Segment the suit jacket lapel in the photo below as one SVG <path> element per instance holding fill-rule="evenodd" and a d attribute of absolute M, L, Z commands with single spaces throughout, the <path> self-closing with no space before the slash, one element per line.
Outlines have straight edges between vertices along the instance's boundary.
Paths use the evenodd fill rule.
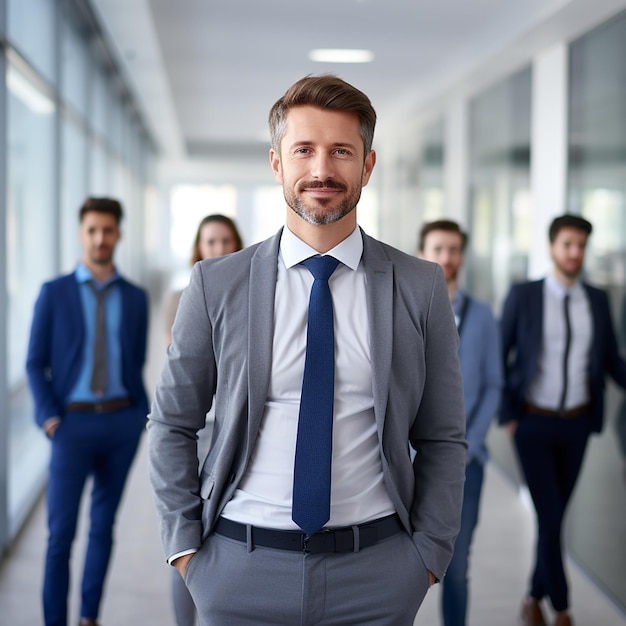
<path fill-rule="evenodd" d="M 385 256 L 381 246 L 374 240 L 363 233 L 364 248 L 363 253 L 363 261 L 367 284 L 367 297 L 373 386 L 374 408 L 378 430 L 381 438 L 387 406 L 391 368 L 393 337 L 393 265 Z"/>
<path fill-rule="evenodd" d="M 597 299 L 587 283 L 582 283 L 583 288 L 588 301 L 591 315 L 592 331 L 592 337 L 590 353 L 590 364 L 592 372 L 602 370 L 602 364 L 598 365 L 599 358 L 601 354 L 600 346 L 602 345 L 602 341 L 598 335 L 601 331 L 598 322 L 602 316 L 600 311 L 598 299 Z"/>
<path fill-rule="evenodd" d="M 271 369 L 267 363 L 271 363 L 274 325 L 274 302 L 277 274 L 277 260 L 282 229 L 275 236 L 261 243 L 251 260 L 249 286 L 248 313 L 248 345 L 241 348 L 247 350 L 249 403 L 248 410 L 248 447 L 253 446 L 261 420 L 268 391 Z"/>

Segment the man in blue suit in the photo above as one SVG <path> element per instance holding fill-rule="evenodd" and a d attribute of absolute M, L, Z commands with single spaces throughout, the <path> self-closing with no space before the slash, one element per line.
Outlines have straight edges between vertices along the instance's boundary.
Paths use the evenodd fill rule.
<path fill-rule="evenodd" d="M 478 522 L 485 463 L 489 457 L 485 442 L 488 430 L 498 408 L 503 379 L 500 355 L 500 339 L 498 326 L 489 305 L 470 296 L 458 285 L 459 273 L 464 261 L 464 252 L 467 242 L 467 235 L 456 222 L 444 219 L 424 224 L 420 232 L 418 246 L 419 257 L 440 264 L 443 270 L 449 297 L 459 332 L 459 356 L 463 380 L 466 421 L 466 437 L 468 444 L 466 458 L 464 496 L 460 531 L 455 544 L 453 556 L 443 581 L 442 600 L 442 616 L 444 626 L 465 626 L 467 620 L 469 555 L 474 530 Z"/>
<path fill-rule="evenodd" d="M 543 280 L 513 286 L 504 305 L 501 322 L 502 342 L 505 370 L 505 386 L 499 418 L 512 434 L 522 468 L 537 515 L 538 529 L 535 563 L 528 594 L 522 604 L 522 623 L 526 626 L 542 626 L 546 622 L 539 602 L 548 595 L 556 614 L 555 626 L 571 626 L 567 581 L 565 576 L 561 543 L 561 533 L 564 515 L 581 467 L 589 434 L 602 430 L 605 378 L 609 373 L 619 385 L 626 388 L 626 362 L 619 355 L 606 293 L 580 280 L 587 240 L 592 231 L 591 223 L 579 216 L 564 215 L 554 219 L 549 230 L 550 251 L 553 264 L 552 272 Z"/>
<path fill-rule="evenodd" d="M 146 292 L 119 276 L 113 263 L 114 249 L 120 238 L 121 205 L 118 201 L 106 198 L 88 198 L 80 210 L 80 238 L 84 251 L 82 260 L 74 272 L 44 284 L 35 305 L 27 361 L 27 372 L 35 404 L 36 420 L 51 440 L 51 456 L 47 496 L 49 534 L 43 589 L 43 607 L 46 626 L 66 626 L 69 585 L 69 562 L 83 488 L 88 476 L 93 478 L 89 538 L 84 567 L 80 626 L 95 626 L 112 547 L 113 524 L 123 490 L 145 423 L 147 400 L 142 380 L 142 370 L 145 357 L 148 315 Z"/>

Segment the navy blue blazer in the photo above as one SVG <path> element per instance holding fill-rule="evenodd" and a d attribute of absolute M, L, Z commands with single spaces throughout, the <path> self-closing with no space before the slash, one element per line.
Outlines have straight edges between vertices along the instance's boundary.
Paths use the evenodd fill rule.
<path fill-rule="evenodd" d="M 47 419 L 56 416 L 63 418 L 69 395 L 77 380 L 82 366 L 85 327 L 78 283 L 74 273 L 57 278 L 43 285 L 35 305 L 28 350 L 26 369 L 35 404 L 35 420 L 41 427 Z M 147 296 L 144 290 L 121 278 L 119 282 L 122 298 L 121 329 L 122 381 L 137 409 L 147 416 L 148 406 L 142 375 L 146 351 L 148 320 L 148 309 Z"/>
<path fill-rule="evenodd" d="M 500 424 L 523 417 L 525 396 L 536 373 L 542 339 L 543 321 L 543 300 L 544 280 L 515 285 L 511 288 L 504 305 L 501 320 L 502 345 L 505 373 L 505 384 L 499 416 Z M 592 406 L 591 416 L 593 432 L 600 432 L 603 424 L 605 378 L 608 373 L 621 387 L 626 388 L 626 361 L 620 356 L 611 318 L 607 294 L 603 291 L 583 283 L 590 305 L 593 330 L 590 359 L 589 379 L 589 394 Z"/>

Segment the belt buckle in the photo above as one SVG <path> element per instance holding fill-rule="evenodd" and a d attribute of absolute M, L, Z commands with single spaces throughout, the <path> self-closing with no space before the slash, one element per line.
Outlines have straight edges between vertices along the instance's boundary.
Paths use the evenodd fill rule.
<path fill-rule="evenodd" d="M 335 530 L 326 528 L 317 532 L 310 536 L 306 535 L 303 535 L 302 542 L 302 551 L 306 554 L 312 553 L 316 554 L 330 552 L 335 552 Z"/>
<path fill-rule="evenodd" d="M 96 402 L 95 404 L 94 402 L 94 412 L 99 414 L 104 413 L 104 403 L 100 402 Z"/>

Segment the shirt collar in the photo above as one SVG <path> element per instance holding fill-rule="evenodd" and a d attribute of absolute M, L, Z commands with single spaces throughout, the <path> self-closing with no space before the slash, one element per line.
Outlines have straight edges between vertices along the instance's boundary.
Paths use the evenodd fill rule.
<path fill-rule="evenodd" d="M 119 275 L 115 269 L 112 276 L 107 280 L 101 283 L 94 278 L 90 270 L 82 262 L 77 265 L 75 272 L 75 276 L 77 281 L 82 284 L 91 281 L 95 283 L 100 286 L 104 286 L 110 284 L 118 279 Z"/>
<path fill-rule="evenodd" d="M 285 226 L 282 232 L 280 246 L 280 252 L 286 267 L 290 268 L 315 255 L 319 255 L 319 253 L 299 238 Z M 337 259 L 342 263 L 353 270 L 357 269 L 362 256 L 363 248 L 363 242 L 360 230 L 357 226 L 349 236 L 332 249 L 325 253 Z"/>
<path fill-rule="evenodd" d="M 569 294 L 580 293 L 582 290 L 582 286 L 580 280 L 578 280 L 569 288 L 564 287 L 551 273 L 545 277 L 545 283 L 548 290 L 553 294 L 559 298 L 563 298 Z"/>

